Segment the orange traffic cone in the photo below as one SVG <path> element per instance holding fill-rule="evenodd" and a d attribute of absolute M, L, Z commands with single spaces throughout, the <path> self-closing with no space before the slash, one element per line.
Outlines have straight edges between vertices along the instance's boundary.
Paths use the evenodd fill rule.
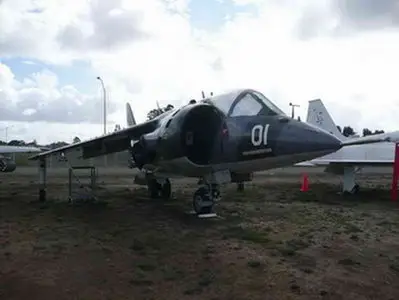
<path fill-rule="evenodd" d="M 309 190 L 309 188 L 308 177 L 306 173 L 304 173 L 302 177 L 303 178 L 301 187 L 300 191 L 303 192 L 305 192 Z"/>

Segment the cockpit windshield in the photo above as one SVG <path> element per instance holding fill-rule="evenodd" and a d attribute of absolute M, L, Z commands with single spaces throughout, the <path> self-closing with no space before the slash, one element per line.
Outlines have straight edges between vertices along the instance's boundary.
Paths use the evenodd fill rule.
<path fill-rule="evenodd" d="M 281 115 L 285 115 L 283 116 L 287 115 L 280 109 L 270 100 L 264 96 L 264 95 L 259 92 L 255 91 L 252 91 L 252 95 L 253 94 L 261 100 L 269 109 L 273 110 L 276 114 Z"/>
<path fill-rule="evenodd" d="M 261 93 L 253 90 L 238 90 L 227 93 L 215 96 L 204 100 L 206 102 L 208 102 L 214 105 L 222 111 L 228 116 L 234 117 L 243 116 L 248 116 L 265 115 L 270 116 L 281 115 L 285 116 L 285 113 L 281 110 Z"/>

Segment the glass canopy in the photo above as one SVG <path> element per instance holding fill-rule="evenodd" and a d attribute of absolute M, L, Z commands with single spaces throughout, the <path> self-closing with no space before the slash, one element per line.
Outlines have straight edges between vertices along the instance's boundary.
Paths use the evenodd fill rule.
<path fill-rule="evenodd" d="M 286 116 L 284 112 L 278 108 L 275 104 L 268 99 L 261 93 L 257 91 L 253 90 L 237 90 L 219 95 L 214 96 L 204 100 L 206 102 L 208 102 L 215 106 L 225 113 L 228 117 L 249 116 L 254 116 L 261 115 L 270 116 L 281 115 Z"/>

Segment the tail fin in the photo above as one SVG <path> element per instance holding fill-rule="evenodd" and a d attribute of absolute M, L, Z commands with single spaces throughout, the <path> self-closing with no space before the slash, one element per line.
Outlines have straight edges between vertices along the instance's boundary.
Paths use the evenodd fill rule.
<path fill-rule="evenodd" d="M 319 99 L 314 100 L 310 100 L 309 102 L 306 122 L 313 125 L 325 130 L 329 132 L 338 138 L 342 141 L 348 139 L 348 138 L 343 135 L 338 129 L 332 118 L 328 112 L 322 101 Z"/>
<path fill-rule="evenodd" d="M 131 107 L 129 103 L 126 103 L 126 115 L 127 123 L 128 127 L 136 125 L 136 121 L 133 114 Z"/>

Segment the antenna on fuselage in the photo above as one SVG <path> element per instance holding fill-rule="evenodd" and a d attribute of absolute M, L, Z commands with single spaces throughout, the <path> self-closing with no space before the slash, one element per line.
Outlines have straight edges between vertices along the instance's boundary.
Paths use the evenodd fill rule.
<path fill-rule="evenodd" d="M 203 91 L 201 91 L 202 95 L 202 99 L 205 99 L 205 92 Z M 210 96 L 212 97 L 213 96 L 213 92 L 210 92 Z"/>

